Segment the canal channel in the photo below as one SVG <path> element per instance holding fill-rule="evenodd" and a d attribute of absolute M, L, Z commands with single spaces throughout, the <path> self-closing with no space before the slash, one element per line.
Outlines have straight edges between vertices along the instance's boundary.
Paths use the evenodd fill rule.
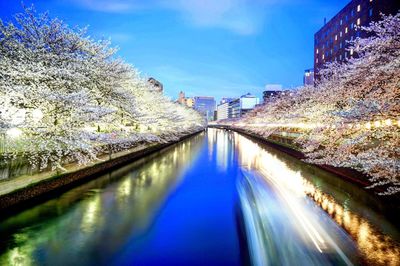
<path fill-rule="evenodd" d="M 116 169 L 69 190 L 8 215 L 0 217 L 0 265 L 249 265 L 400 265 L 399 231 L 395 221 L 387 219 L 385 204 L 363 189 L 317 167 L 307 164 L 288 155 L 232 131 L 211 129 L 123 167 Z"/>

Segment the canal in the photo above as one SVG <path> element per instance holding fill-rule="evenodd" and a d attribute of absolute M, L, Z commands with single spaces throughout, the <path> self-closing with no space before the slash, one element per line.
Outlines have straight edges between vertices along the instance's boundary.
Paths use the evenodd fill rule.
<path fill-rule="evenodd" d="M 260 144 L 246 137 L 233 132 L 216 129 L 209 129 L 203 133 L 133 163 L 112 171 L 54 197 L 32 204 L 24 209 L 0 219 L 0 265 L 245 265 L 249 264 L 258 265 L 400 265 L 400 236 L 397 225 L 385 218 L 387 210 L 383 204 L 364 190 L 314 166 L 306 164 L 283 153 Z"/>

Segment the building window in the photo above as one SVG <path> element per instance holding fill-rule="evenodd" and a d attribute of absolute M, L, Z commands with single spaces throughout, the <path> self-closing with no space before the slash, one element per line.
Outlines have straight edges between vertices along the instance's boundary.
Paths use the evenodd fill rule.
<path fill-rule="evenodd" d="M 340 42 L 340 50 L 342 47 L 342 42 Z"/>
<path fill-rule="evenodd" d="M 335 41 L 337 41 L 338 37 L 336 33 L 335 37 Z"/>
<path fill-rule="evenodd" d="M 339 35 L 340 35 L 341 38 L 342 36 L 342 32 L 341 30 Z"/>
<path fill-rule="evenodd" d="M 350 55 L 353 55 L 353 49 L 350 49 Z"/>
<path fill-rule="evenodd" d="M 357 7 L 357 12 L 360 12 L 361 11 L 361 7 L 360 3 Z"/>
<path fill-rule="evenodd" d="M 345 52 L 344 57 L 347 58 L 347 52 Z"/>
<path fill-rule="evenodd" d="M 340 25 L 342 25 L 343 21 L 344 20 L 340 19 Z"/>
<path fill-rule="evenodd" d="M 316 50 L 316 54 L 319 54 L 319 50 L 317 48 Z"/>
<path fill-rule="evenodd" d="M 369 11 L 369 16 L 371 17 L 373 14 L 373 8 L 370 8 Z"/>
<path fill-rule="evenodd" d="M 339 60 L 342 60 L 342 55 L 340 53 L 339 58 Z"/>
<path fill-rule="evenodd" d="M 318 64 L 318 57 L 316 60 L 316 64 Z"/>
<path fill-rule="evenodd" d="M 323 53 L 322 57 L 323 61 L 325 59 L 325 55 Z"/>
<path fill-rule="evenodd" d="M 358 18 L 357 21 L 357 25 L 360 25 L 360 18 Z"/>
<path fill-rule="evenodd" d="M 351 23 L 350 28 L 353 29 L 354 27 L 354 23 Z"/>
<path fill-rule="evenodd" d="M 348 31 L 348 27 L 345 28 L 345 32 L 347 35 Z"/>

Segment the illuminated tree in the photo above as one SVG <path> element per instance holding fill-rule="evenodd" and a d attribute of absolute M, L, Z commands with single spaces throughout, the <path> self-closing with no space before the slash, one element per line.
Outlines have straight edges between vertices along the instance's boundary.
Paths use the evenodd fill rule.
<path fill-rule="evenodd" d="M 238 122 L 235 126 L 242 126 L 267 137 L 272 134 L 290 129 L 297 128 L 301 135 L 296 141 L 307 155 L 309 162 L 354 168 L 369 175 L 374 186 L 385 185 L 386 191 L 380 194 L 393 194 L 400 191 L 400 119 L 400 13 L 395 16 L 383 16 L 381 21 L 372 23 L 370 26 L 356 29 L 369 32 L 370 37 L 364 38 L 357 38 L 350 43 L 349 50 L 356 56 L 342 63 L 335 62 L 326 64 L 325 68 L 320 71 L 321 78 L 316 87 L 305 87 L 286 94 L 256 110 L 257 115 L 251 115 Z"/>
<path fill-rule="evenodd" d="M 204 127 L 204 120 L 192 110 L 184 109 L 174 104 L 153 89 L 151 84 L 147 83 L 134 68 L 115 57 L 116 49 L 111 47 L 109 41 L 96 41 L 86 36 L 86 29 L 70 28 L 60 20 L 51 18 L 46 14 L 37 15 L 33 8 L 26 8 L 24 13 L 16 15 L 14 22 L 4 23 L 0 20 L 0 131 L 7 136 L 5 141 L 6 151 L 3 156 L 22 156 L 27 158 L 31 163 L 43 167 L 62 168 L 62 163 L 71 162 L 86 163 L 95 159 L 98 155 L 135 146 L 140 142 L 162 142 L 194 132 Z"/>

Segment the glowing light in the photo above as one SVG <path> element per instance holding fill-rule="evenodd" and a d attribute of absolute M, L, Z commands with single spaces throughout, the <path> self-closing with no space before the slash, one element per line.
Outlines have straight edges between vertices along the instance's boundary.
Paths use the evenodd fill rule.
<path fill-rule="evenodd" d="M 369 122 L 368 121 L 365 125 L 366 130 L 367 129 L 371 129 L 371 123 Z"/>
<path fill-rule="evenodd" d="M 392 125 L 392 121 L 390 119 L 386 119 L 388 120 L 385 120 L 385 125 L 390 126 Z"/>
<path fill-rule="evenodd" d="M 7 130 L 7 135 L 12 138 L 17 138 L 21 136 L 22 134 L 22 130 L 21 130 L 17 128 L 11 128 Z"/>
<path fill-rule="evenodd" d="M 39 109 L 34 109 L 31 114 L 32 114 L 32 117 L 35 122 L 39 122 L 43 117 L 43 114 L 41 110 Z"/>
<path fill-rule="evenodd" d="M 375 121 L 374 124 L 375 127 L 380 127 L 381 126 L 381 122 L 379 121 Z"/>

